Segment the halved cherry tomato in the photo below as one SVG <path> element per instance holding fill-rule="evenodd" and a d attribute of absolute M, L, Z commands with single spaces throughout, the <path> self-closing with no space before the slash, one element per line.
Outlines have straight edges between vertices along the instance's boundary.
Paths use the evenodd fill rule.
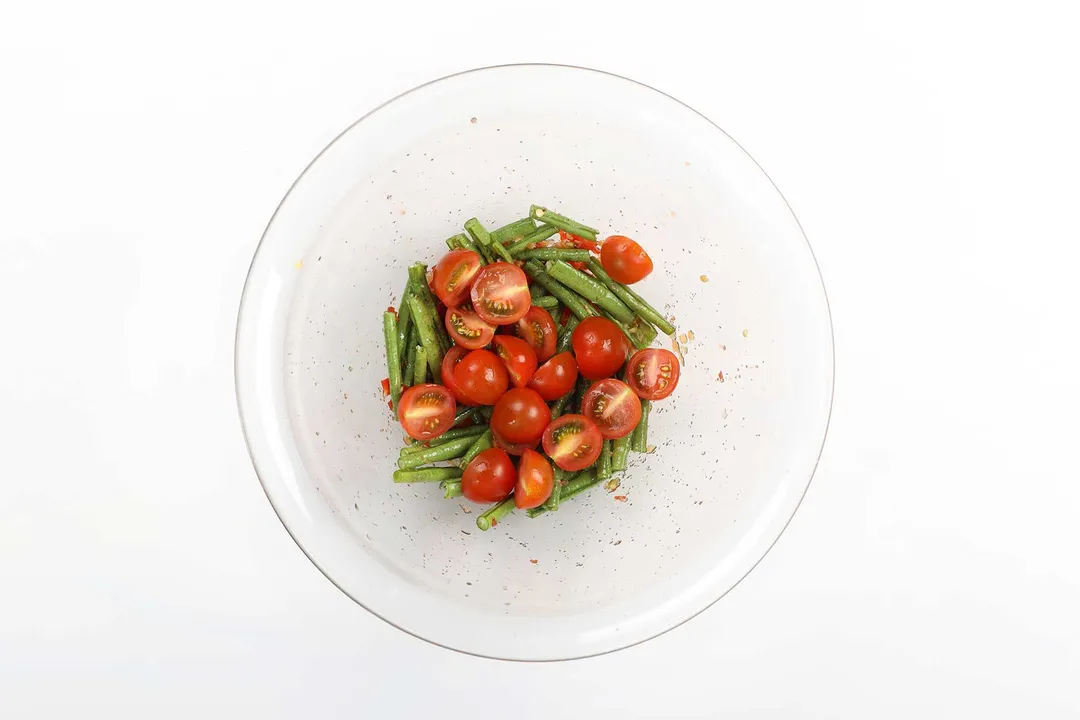
<path fill-rule="evenodd" d="M 436 438 L 452 426 L 456 410 L 456 402 L 450 391 L 442 385 L 423 384 L 408 388 L 403 394 L 398 405 L 398 419 L 406 433 L 413 439 L 424 441 Z"/>
<path fill-rule="evenodd" d="M 674 353 L 665 349 L 648 348 L 638 351 L 631 356 L 627 366 L 627 381 L 631 389 L 641 398 L 652 401 L 667 398 L 674 390 L 680 378 L 680 365 Z"/>
<path fill-rule="evenodd" d="M 593 240 L 589 240 L 572 234 L 560 229 L 559 234 L 561 240 L 566 244 L 581 249 L 586 249 L 594 252 L 598 252 L 600 248 L 599 242 Z"/>
<path fill-rule="evenodd" d="M 481 270 L 474 281 L 470 292 L 473 308 L 482 319 L 494 325 L 507 325 L 516 322 L 526 314 L 532 305 L 525 273 L 515 265 L 504 262 L 498 262 L 486 266 Z"/>
<path fill-rule="evenodd" d="M 454 370 L 461 360 L 469 351 L 462 347 L 455 344 L 444 355 L 441 365 L 441 376 L 442 382 L 452 393 L 459 404 L 470 406 L 481 404 L 467 396 L 458 383 L 455 375 Z"/>
<path fill-rule="evenodd" d="M 469 500 L 480 503 L 488 503 L 499 502 L 506 498 L 514 488 L 517 474 L 510 458 L 505 451 L 496 448 L 490 448 L 478 454 L 465 469 L 461 482 L 462 493 Z"/>
<path fill-rule="evenodd" d="M 518 388 L 525 387 L 529 382 L 537 368 L 538 363 L 535 352 L 529 344 L 520 338 L 508 335 L 499 335 L 493 339 L 494 352 L 506 365 L 512 384 Z"/>
<path fill-rule="evenodd" d="M 600 454 L 603 438 L 595 423 L 582 415 L 570 414 L 561 416 L 550 423 L 545 430 L 542 438 L 544 451 L 560 469 L 570 471 L 580 470 L 594 463 Z"/>
<path fill-rule="evenodd" d="M 551 418 L 550 410 L 541 395 L 529 388 L 515 388 L 509 390 L 498 399 L 494 406 L 489 423 L 494 435 L 496 432 L 507 444 L 522 444 L 535 448 Z"/>
<path fill-rule="evenodd" d="M 527 386 L 535 391 L 546 401 L 554 401 L 566 394 L 573 388 L 578 376 L 578 366 L 571 352 L 564 352 L 556 355 L 539 367 Z"/>
<path fill-rule="evenodd" d="M 508 373 L 504 364 L 490 351 L 478 349 L 467 353 L 453 370 L 454 376 L 458 386 L 465 396 L 482 405 L 493 405 L 506 390 L 509 383 Z"/>
<path fill-rule="evenodd" d="M 554 487 L 554 474 L 550 463 L 539 453 L 532 450 L 524 450 L 519 464 L 518 475 L 514 491 L 514 499 L 515 507 L 519 509 L 529 509 L 537 507 L 547 500 Z"/>
<path fill-rule="evenodd" d="M 443 256 L 434 268 L 431 285 L 434 292 L 441 301 L 448 307 L 457 307 L 467 298 L 472 284 L 481 268 L 481 261 L 478 254 L 470 250 L 458 249 L 450 252 Z"/>
<path fill-rule="evenodd" d="M 606 238 L 601 247 L 600 260 L 605 271 L 617 282 L 628 284 L 637 283 L 653 271 L 653 264 L 650 257 L 637 242 L 625 236 L 616 235 Z"/>
<path fill-rule="evenodd" d="M 557 342 L 557 335 L 555 323 L 550 314 L 543 308 L 532 306 L 515 327 L 516 334 L 530 345 L 535 351 L 538 362 L 543 363 L 554 355 Z"/>
<path fill-rule="evenodd" d="M 623 365 L 630 348 L 628 340 L 622 331 L 614 322 L 603 317 L 592 317 L 582 320 L 574 330 L 572 336 L 572 347 L 581 374 L 588 379 L 596 380 L 611 376 Z"/>
<path fill-rule="evenodd" d="M 461 307 L 451 308 L 446 311 L 444 324 L 451 339 L 457 344 L 469 349 L 477 349 L 485 346 L 490 343 L 494 334 L 495 328 L 480 318 L 467 304 Z"/>
<path fill-rule="evenodd" d="M 581 414 L 595 422 L 604 439 L 617 439 L 627 435 L 633 431 L 641 417 L 641 404 L 639 398 L 627 384 L 613 378 L 606 378 L 595 383 L 587 390 L 582 399 Z"/>

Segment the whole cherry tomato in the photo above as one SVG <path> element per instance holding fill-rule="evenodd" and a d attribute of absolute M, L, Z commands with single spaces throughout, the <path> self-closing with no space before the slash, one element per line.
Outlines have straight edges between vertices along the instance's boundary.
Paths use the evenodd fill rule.
<path fill-rule="evenodd" d="M 454 370 L 461 360 L 469 351 L 459 345 L 454 345 L 445 353 L 441 366 L 441 376 L 442 384 L 448 388 L 460 405 L 477 405 L 481 404 L 466 396 L 466 395 L 459 385 L 454 374 Z"/>
<path fill-rule="evenodd" d="M 652 401 L 666 398 L 673 392 L 677 385 L 680 375 L 680 365 L 674 353 L 665 349 L 648 348 L 640 350 L 632 355 L 627 365 L 627 381 L 632 390 L 641 398 Z"/>
<path fill-rule="evenodd" d="M 523 444 L 533 447 L 538 442 L 551 418 L 550 410 L 541 395 L 529 388 L 515 388 L 509 390 L 498 399 L 494 406 L 489 423 L 493 433 L 497 433 L 508 444 Z"/>
<path fill-rule="evenodd" d="M 522 455 L 518 470 L 518 475 L 514 490 L 514 499 L 515 507 L 519 509 L 531 509 L 537 507 L 546 501 L 554 488 L 554 475 L 552 467 L 545 457 L 534 450 L 525 450 Z"/>
<path fill-rule="evenodd" d="M 465 396 L 482 405 L 493 405 L 506 390 L 509 383 L 508 373 L 504 364 L 489 350 L 477 349 L 467 353 L 453 370 L 455 381 Z"/>
<path fill-rule="evenodd" d="M 491 503 L 503 501 L 513 490 L 516 480 L 516 474 L 512 461 L 505 451 L 496 448 L 490 448 L 478 454 L 465 469 L 461 482 L 462 493 L 469 500 L 480 503 Z"/>
<path fill-rule="evenodd" d="M 596 380 L 611 376 L 623 365 L 630 348 L 627 338 L 615 323 L 605 317 L 590 317 L 581 321 L 574 330 L 571 339 L 573 350 L 581 375 L 591 380 Z"/>
<path fill-rule="evenodd" d="M 625 236 L 615 235 L 606 239 L 603 243 L 600 250 L 600 260 L 605 271 L 617 282 L 628 284 L 637 283 L 653 271 L 653 264 L 650 257 L 637 242 Z"/>
<path fill-rule="evenodd" d="M 407 388 L 398 403 L 398 419 L 405 432 L 413 439 L 423 441 L 429 440 L 439 436 L 451 427 L 456 413 L 456 403 L 454 397 L 445 386 L 433 384 L 424 384 Z"/>
<path fill-rule="evenodd" d="M 528 387 L 536 391 L 546 401 L 552 402 L 563 396 L 573 388 L 578 376 L 578 367 L 573 355 L 569 352 L 564 352 L 556 355 L 546 362 L 536 371 L 528 385 Z"/>

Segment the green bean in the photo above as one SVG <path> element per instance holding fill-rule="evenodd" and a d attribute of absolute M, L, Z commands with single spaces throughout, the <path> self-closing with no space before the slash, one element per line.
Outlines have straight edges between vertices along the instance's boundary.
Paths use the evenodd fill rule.
<path fill-rule="evenodd" d="M 485 426 L 485 431 L 479 435 L 461 458 L 461 465 L 464 469 L 478 454 L 493 447 L 493 439 L 490 429 Z"/>
<path fill-rule="evenodd" d="M 540 284 L 534 284 L 530 286 L 530 297 L 532 302 L 535 303 L 537 299 L 538 299 L 547 295 L 546 291 Z"/>
<path fill-rule="evenodd" d="M 454 480 L 462 477 L 462 471 L 458 468 L 428 468 L 412 470 L 398 470 L 393 473 L 393 482 L 398 483 L 429 482 L 442 482 L 448 480 Z"/>
<path fill-rule="evenodd" d="M 457 243 L 460 248 L 474 252 L 481 256 L 481 263 L 483 263 L 483 256 L 481 255 L 477 246 L 468 235 L 462 233 L 455 236 L 457 239 Z"/>
<path fill-rule="evenodd" d="M 505 245 L 508 243 L 518 242 L 533 232 L 536 228 L 535 222 L 530 216 L 510 223 L 490 232 L 491 238 Z"/>
<path fill-rule="evenodd" d="M 415 294 L 410 296 L 408 301 L 416 324 L 421 345 L 425 350 L 427 363 L 433 379 L 437 382 L 441 382 L 441 365 L 443 352 L 434 328 L 434 321 L 432 317 L 434 309 L 429 309 L 423 300 Z"/>
<path fill-rule="evenodd" d="M 415 468 L 426 464 L 458 458 L 467 450 L 474 441 L 474 437 L 469 436 L 457 438 L 441 445 L 406 454 L 399 457 L 398 466 L 402 470 Z"/>
<path fill-rule="evenodd" d="M 472 420 L 474 424 L 482 424 L 482 420 L 479 413 L 478 409 L 474 407 L 463 407 L 459 406 L 453 422 L 452 427 L 456 428 L 461 423 L 468 419 Z"/>
<path fill-rule="evenodd" d="M 630 447 L 631 450 L 642 453 L 646 452 L 647 446 L 648 420 L 652 404 L 649 400 L 641 400 L 641 417 L 631 436 Z"/>
<path fill-rule="evenodd" d="M 554 475 L 554 480 L 552 492 L 542 505 L 549 510 L 557 510 L 561 501 L 563 488 L 569 481 L 579 473 L 575 472 L 568 472 L 557 466 L 555 466 L 553 471 Z"/>
<path fill-rule="evenodd" d="M 553 296 L 547 295 L 536 299 L 532 303 L 533 306 L 541 307 L 549 310 L 559 306 L 559 300 Z"/>
<path fill-rule="evenodd" d="M 406 359 L 406 363 L 402 374 L 403 378 L 409 378 L 411 380 L 416 374 L 416 361 L 420 348 L 413 339 L 415 333 L 411 332 L 410 337 L 412 343 Z M 424 369 L 426 376 L 426 365 Z"/>
<path fill-rule="evenodd" d="M 582 403 L 584 395 L 592 384 L 592 381 L 584 377 L 579 375 L 576 384 L 574 392 L 574 396 L 571 407 L 573 408 L 575 412 L 580 413 L 582 409 Z"/>
<path fill-rule="evenodd" d="M 561 260 L 548 261 L 546 268 L 551 277 L 611 313 L 614 318 L 625 323 L 631 323 L 636 315 L 619 298 L 614 292 L 597 280 L 573 268 Z"/>
<path fill-rule="evenodd" d="M 563 487 L 561 493 L 560 503 L 576 496 L 598 484 L 600 480 L 593 469 L 588 469 L 578 474 Z M 546 504 L 528 511 L 527 512 L 528 517 L 533 518 L 555 509 L 559 509 L 557 505 L 553 508 L 549 507 Z"/>
<path fill-rule="evenodd" d="M 590 227 L 541 206 L 533 205 L 530 208 L 530 216 L 540 221 L 554 226 L 576 236 L 589 240 L 595 241 L 598 232 L 596 228 Z"/>
<path fill-rule="evenodd" d="M 597 471 L 597 479 L 607 479 L 611 477 L 612 473 L 612 440 L 604 440 L 598 462 Z"/>
<path fill-rule="evenodd" d="M 445 242 L 449 250 L 452 251 L 461 247 L 457 244 L 457 240 L 456 236 L 451 236 L 453 237 L 447 238 Z"/>
<path fill-rule="evenodd" d="M 414 294 L 419 295 L 429 309 L 439 346 L 440 352 L 438 356 L 441 363 L 441 356 L 453 346 L 440 317 L 437 319 L 437 301 L 427 282 L 427 267 L 422 263 L 416 263 L 409 268 L 409 273 Z M 432 376 L 437 380 L 442 376 L 433 370 Z M 431 351 L 429 347 L 429 365 L 431 361 Z M 415 314 L 412 321 L 416 322 Z"/>
<path fill-rule="evenodd" d="M 561 329 L 556 348 L 556 353 L 566 352 L 570 350 L 572 345 L 572 338 L 573 332 L 581 320 L 576 316 L 572 315 L 568 320 L 567 324 Z"/>
<path fill-rule="evenodd" d="M 566 408 L 574 393 L 573 388 L 561 397 L 556 400 L 551 406 L 551 419 L 553 420 L 562 415 Z"/>
<path fill-rule="evenodd" d="M 550 294 L 554 296 L 576 316 L 580 319 L 600 315 L 598 311 L 584 299 L 549 275 L 537 261 L 533 260 L 525 262 L 524 269 L 533 279 L 537 283 L 541 284 Z"/>
<path fill-rule="evenodd" d="M 420 385 L 426 383 L 428 369 L 427 364 L 427 352 L 422 346 L 418 346 L 416 350 L 413 385 Z"/>
<path fill-rule="evenodd" d="M 503 517 L 514 510 L 514 501 L 512 496 L 489 508 L 486 512 L 477 517 L 476 523 L 478 528 L 483 531 L 495 526 Z"/>
<path fill-rule="evenodd" d="M 509 246 L 507 249 L 510 254 L 516 257 L 518 253 L 530 248 L 533 245 L 547 239 L 557 233 L 558 229 L 551 225 L 541 224 L 540 227 L 525 237 Z"/>
<path fill-rule="evenodd" d="M 440 486 L 444 492 L 444 498 L 448 499 L 462 496 L 463 494 L 460 481 L 443 481 Z"/>
<path fill-rule="evenodd" d="M 604 311 L 604 315 L 618 326 L 633 346 L 638 349 L 648 348 L 657 336 L 657 331 L 651 324 L 643 320 L 639 317 L 635 317 L 633 322 L 628 325 L 614 318 L 611 314 Z"/>
<path fill-rule="evenodd" d="M 629 435 L 614 440 L 612 448 L 612 471 L 621 471 L 626 469 L 628 455 L 630 447 L 630 438 Z"/>
<path fill-rule="evenodd" d="M 581 249 L 561 248 L 536 248 L 522 251 L 516 256 L 521 259 L 554 260 L 585 262 L 589 260 L 591 256 L 588 250 Z"/>
<path fill-rule="evenodd" d="M 472 426 L 459 428 L 453 428 L 445 432 L 441 435 L 425 443 L 412 444 L 402 448 L 399 454 L 403 456 L 418 452 L 428 448 L 440 446 L 460 438 L 474 438 L 485 433 L 488 429 L 488 425 L 476 425 Z"/>
<path fill-rule="evenodd" d="M 654 325 L 666 334 L 671 335 L 676 331 L 675 327 L 662 315 L 634 291 L 625 285 L 614 281 L 595 258 L 590 258 L 588 262 L 589 269 L 596 278 L 613 292 L 632 310 L 643 320 Z"/>
<path fill-rule="evenodd" d="M 406 284 L 399 301 L 397 310 L 398 314 L 398 346 L 399 362 L 402 362 L 407 351 L 411 349 L 410 340 L 410 336 L 414 328 L 412 316 L 406 300 L 411 291 L 411 278 Z"/>
<path fill-rule="evenodd" d="M 395 313 L 388 311 L 383 314 L 383 325 L 391 398 L 394 410 L 396 410 L 402 391 L 402 369 L 398 347 L 398 333 Z"/>

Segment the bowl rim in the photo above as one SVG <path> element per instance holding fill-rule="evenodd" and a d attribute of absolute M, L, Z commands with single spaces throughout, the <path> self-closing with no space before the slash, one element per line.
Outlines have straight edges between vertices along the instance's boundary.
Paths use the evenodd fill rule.
<path fill-rule="evenodd" d="M 264 495 L 285 531 L 305 556 L 333 586 L 370 614 L 398 630 L 437 647 L 470 656 L 502 661 L 528 663 L 556 663 L 602 656 L 637 646 L 657 638 L 679 627 L 702 614 L 739 585 L 766 557 L 787 529 L 806 496 L 817 472 L 830 429 L 835 396 L 835 332 L 828 293 L 818 260 L 801 223 L 786 197 L 771 177 L 749 151 L 709 117 L 672 95 L 647 84 L 614 72 L 570 64 L 552 63 L 502 63 L 463 70 L 424 82 L 396 95 L 377 105 L 335 135 L 310 161 L 291 184 L 275 208 L 261 235 L 246 273 L 238 308 L 233 348 L 233 386 L 241 430 L 251 463 Z M 502 69 L 531 67 L 556 68 L 597 74 L 634 84 L 668 98 L 703 119 L 735 145 L 760 171 L 778 194 L 794 221 L 810 253 L 824 299 L 829 331 L 829 397 L 821 443 L 805 486 L 779 531 L 761 554 L 732 585 L 700 608 L 666 628 L 640 639 L 608 649 L 560 658 L 529 659 L 496 656 L 455 647 L 421 635 L 381 615 L 337 582 L 304 546 L 287 524 L 271 496 L 254 453 L 240 395 L 240 335 L 253 271 L 264 242 L 279 213 L 297 187 L 316 163 L 344 136 L 371 116 L 400 99 L 434 85 L 462 76 Z"/>

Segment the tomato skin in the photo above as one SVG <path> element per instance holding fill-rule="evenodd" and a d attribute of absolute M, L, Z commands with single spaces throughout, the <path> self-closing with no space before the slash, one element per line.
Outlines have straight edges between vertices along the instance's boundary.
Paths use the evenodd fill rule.
<path fill-rule="evenodd" d="M 518 475 L 514 490 L 514 499 L 515 507 L 519 509 L 531 509 L 537 507 L 546 501 L 554 488 L 554 473 L 550 464 L 541 454 L 531 450 L 525 450 L 522 455 L 518 470 Z"/>
<path fill-rule="evenodd" d="M 541 437 L 551 418 L 550 410 L 539 393 L 529 388 L 513 388 L 502 395 L 495 404 L 489 423 L 494 435 L 496 433 L 508 444 L 522 444 L 533 448 Z"/>
<path fill-rule="evenodd" d="M 580 374 L 590 380 L 598 380 L 614 375 L 625 361 L 630 348 L 629 342 L 619 327 L 609 319 L 602 317 L 592 317 L 582 320 L 574 330 L 572 336 L 572 346 Z"/>
<path fill-rule="evenodd" d="M 538 364 L 535 352 L 529 344 L 520 338 L 509 335 L 499 335 L 493 339 L 494 352 L 505 364 L 512 384 L 517 388 L 526 387 L 536 370 Z"/>
<path fill-rule="evenodd" d="M 493 405 L 506 390 L 509 383 L 506 367 L 499 358 L 488 350 L 478 349 L 468 352 L 453 370 L 454 378 L 464 395 L 480 405 Z"/>
<path fill-rule="evenodd" d="M 603 243 L 600 250 L 600 261 L 605 271 L 617 282 L 625 284 L 632 284 L 641 280 L 651 273 L 653 269 L 653 264 L 651 258 L 637 242 L 625 236 L 615 235 L 607 238 Z"/>
<path fill-rule="evenodd" d="M 497 262 L 483 267 L 474 280 L 470 293 L 473 309 L 484 321 L 494 325 L 511 325 L 524 317 L 531 307 L 531 299 L 525 273 L 515 265 L 504 262 Z"/>
<path fill-rule="evenodd" d="M 582 399 L 582 414 L 594 422 L 605 439 L 618 439 L 631 433 L 639 422 L 642 413 L 640 399 L 627 384 L 613 378 L 606 378 L 595 383 L 587 390 Z"/>
<path fill-rule="evenodd" d="M 445 386 L 433 384 L 423 384 L 408 388 L 403 394 L 398 405 L 398 418 L 404 431 L 415 440 L 426 441 L 437 437 L 451 428 L 456 411 L 456 402 L 451 392 Z"/>
<path fill-rule="evenodd" d="M 509 496 L 514 487 L 517 477 L 512 461 L 505 451 L 497 448 L 490 448 L 478 454 L 465 469 L 461 482 L 462 492 L 467 499 L 479 503 L 489 503 L 500 502 Z"/>
<path fill-rule="evenodd" d="M 539 363 L 545 362 L 555 354 L 557 338 L 556 324 L 546 309 L 538 307 L 531 307 L 521 320 L 516 324 L 515 329 L 517 336 L 523 339 L 533 348 Z"/>
<path fill-rule="evenodd" d="M 469 406 L 480 405 L 476 401 L 468 397 L 459 385 L 454 374 L 454 370 L 461 360 L 469 351 L 456 344 L 445 353 L 441 366 L 441 376 L 442 382 L 451 392 L 459 404 Z"/>
<path fill-rule="evenodd" d="M 480 271 L 482 264 L 478 254 L 470 250 L 456 249 L 443 256 L 434 268 L 430 284 L 433 291 L 442 303 L 448 307 L 457 307 L 468 297 L 472 284 Z"/>
<path fill-rule="evenodd" d="M 448 334 L 454 343 L 468 349 L 479 349 L 490 343 L 495 332 L 495 328 L 483 320 L 467 306 L 449 308 L 446 312 L 444 322 Z"/>
<path fill-rule="evenodd" d="M 552 402 L 563 396 L 573 388 L 578 376 L 578 367 L 573 355 L 569 352 L 563 352 L 554 356 L 540 367 L 529 382 L 528 387 L 536 391 L 545 401 Z"/>
<path fill-rule="evenodd" d="M 514 443 L 507 440 L 498 432 L 492 429 L 492 436 L 494 445 L 511 455 L 520 456 L 525 450 L 532 450 L 536 448 L 538 441 L 527 443 Z"/>
<path fill-rule="evenodd" d="M 652 401 L 666 398 L 676 389 L 680 375 L 680 365 L 674 353 L 665 349 L 647 348 L 634 353 L 627 364 L 627 383 L 636 394 L 643 399 Z"/>
<path fill-rule="evenodd" d="M 544 451 L 559 468 L 568 471 L 580 470 L 592 464 L 599 456 L 602 446 L 603 438 L 595 423 L 585 416 L 573 414 L 561 416 L 550 423 L 545 430 L 542 439 Z"/>

